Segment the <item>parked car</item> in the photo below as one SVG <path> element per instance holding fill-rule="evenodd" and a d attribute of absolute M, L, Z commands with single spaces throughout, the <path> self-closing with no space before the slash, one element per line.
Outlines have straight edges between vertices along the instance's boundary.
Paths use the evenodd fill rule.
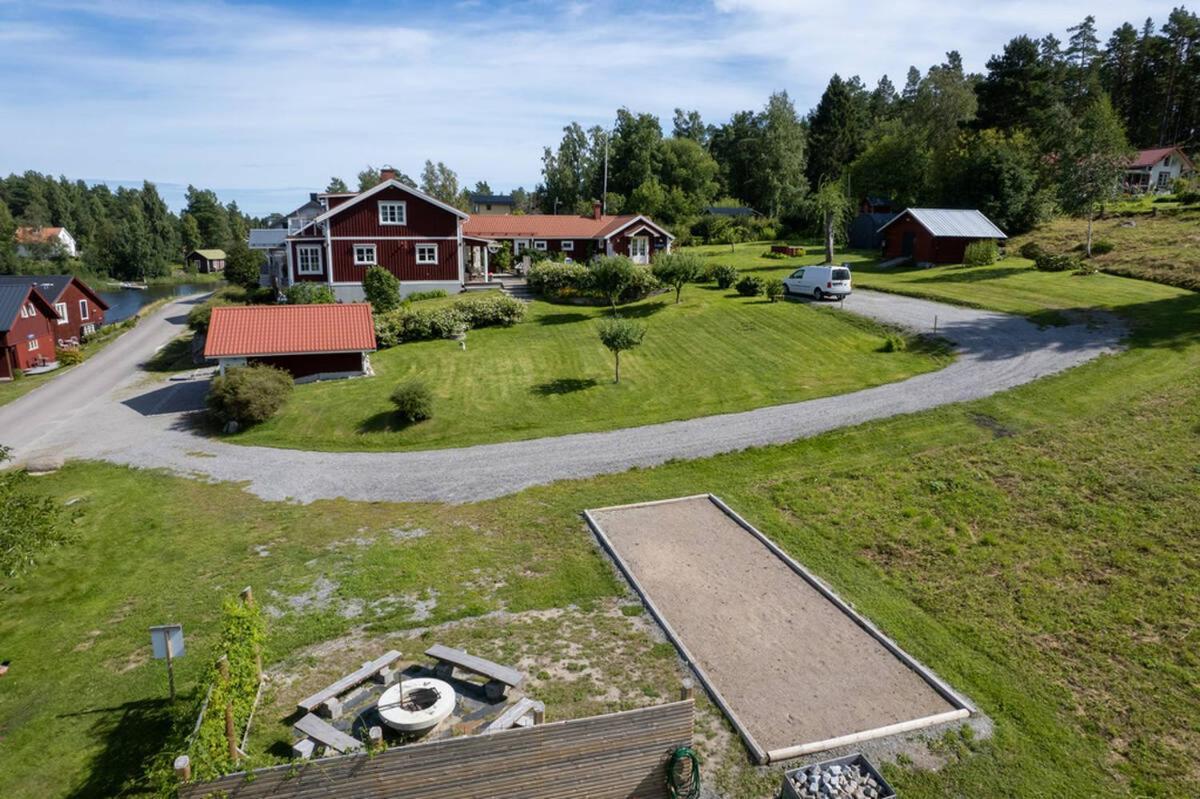
<path fill-rule="evenodd" d="M 785 293 L 791 295 L 805 295 L 817 300 L 826 298 L 841 299 L 851 295 L 851 272 L 847 265 L 817 265 L 799 268 L 783 281 Z"/>

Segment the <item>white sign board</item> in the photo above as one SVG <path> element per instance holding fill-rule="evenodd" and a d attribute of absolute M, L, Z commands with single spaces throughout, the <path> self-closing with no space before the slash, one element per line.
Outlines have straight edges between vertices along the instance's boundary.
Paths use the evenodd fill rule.
<path fill-rule="evenodd" d="M 184 648 L 183 629 L 180 623 L 150 627 L 153 655 L 154 659 L 166 659 L 168 640 L 170 643 L 170 654 L 173 659 L 184 655 Z"/>

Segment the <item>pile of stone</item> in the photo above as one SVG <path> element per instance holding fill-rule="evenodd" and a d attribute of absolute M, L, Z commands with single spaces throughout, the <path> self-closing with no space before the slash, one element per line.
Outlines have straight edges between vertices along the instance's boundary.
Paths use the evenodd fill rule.
<path fill-rule="evenodd" d="M 882 799 L 893 795 L 889 786 L 878 780 L 859 764 L 853 763 L 846 765 L 824 765 L 818 764 L 792 772 L 790 778 L 797 795 L 803 799 Z"/>

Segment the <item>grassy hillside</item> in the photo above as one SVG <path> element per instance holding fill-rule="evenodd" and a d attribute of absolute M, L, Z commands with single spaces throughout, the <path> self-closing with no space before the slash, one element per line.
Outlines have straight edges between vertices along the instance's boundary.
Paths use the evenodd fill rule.
<path fill-rule="evenodd" d="M 1115 245 L 1111 252 L 1093 257 L 1094 264 L 1107 273 L 1139 278 L 1200 291 L 1200 206 L 1168 209 L 1150 205 L 1151 212 L 1116 216 L 1100 220 L 1094 224 L 1093 241 L 1107 241 Z M 1069 252 L 1086 240 L 1086 221 L 1061 217 L 1028 234 L 1016 237 L 1009 243 L 1010 251 L 1015 253 L 1021 245 L 1032 241 L 1053 252 Z"/>

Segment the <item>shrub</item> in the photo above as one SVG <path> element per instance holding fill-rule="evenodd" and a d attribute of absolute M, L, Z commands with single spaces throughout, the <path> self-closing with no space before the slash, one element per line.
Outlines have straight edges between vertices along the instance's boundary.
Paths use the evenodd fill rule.
<path fill-rule="evenodd" d="M 396 409 L 395 414 L 401 420 L 409 423 L 422 421 L 432 417 L 433 407 L 433 398 L 431 390 L 422 380 L 411 378 L 400 383 L 393 391 L 390 398 Z"/>
<path fill-rule="evenodd" d="M 461 313 L 469 327 L 476 328 L 491 326 L 512 326 L 523 320 L 526 312 L 526 303 L 500 292 L 487 292 L 487 293 L 471 295 L 455 303 L 453 307 Z"/>
<path fill-rule="evenodd" d="M 883 343 L 879 348 L 880 352 L 888 353 L 895 352 L 902 352 L 908 350 L 908 343 L 906 338 L 900 334 L 888 333 Z"/>
<path fill-rule="evenodd" d="M 555 296 L 565 293 L 587 291 L 589 274 L 586 266 L 576 263 L 569 264 L 546 261 L 533 265 L 527 276 L 527 285 L 532 292 L 546 296 Z"/>
<path fill-rule="evenodd" d="M 693 253 L 666 253 L 656 258 L 651 270 L 654 277 L 661 283 L 674 288 L 676 296 L 676 304 L 680 301 L 682 288 L 686 283 L 695 281 L 703 271 L 703 262 L 701 258 Z"/>
<path fill-rule="evenodd" d="M 982 239 L 970 243 L 966 246 L 964 256 L 964 266 L 983 266 L 993 264 L 999 259 L 999 248 L 994 239 Z"/>
<path fill-rule="evenodd" d="M 56 350 L 56 361 L 63 366 L 72 366 L 83 362 L 85 358 L 83 351 L 77 348 L 63 349 Z"/>
<path fill-rule="evenodd" d="M 363 288 L 366 299 L 371 305 L 374 313 L 385 313 L 397 307 L 400 303 L 400 282 L 392 273 L 382 267 L 376 265 L 368 268 L 363 278 Z"/>
<path fill-rule="evenodd" d="M 385 348 L 407 342 L 440 338 L 448 338 L 459 334 L 470 327 L 464 314 L 455 306 L 435 308 L 416 308 L 404 306 L 397 310 L 375 317 L 375 328 L 378 347 Z"/>
<path fill-rule="evenodd" d="M 326 284 L 309 281 L 293 283 L 286 291 L 287 304 L 332 304 L 336 302 L 336 298 L 331 288 Z"/>
<path fill-rule="evenodd" d="M 1020 247 L 1019 252 L 1020 256 L 1029 260 L 1035 261 L 1044 254 L 1043 248 L 1035 242 L 1027 242 Z"/>
<path fill-rule="evenodd" d="M 0 469 L 0 574 L 12 577 L 32 567 L 43 550 L 68 542 L 71 538 L 70 525 L 65 523 L 61 502 L 33 489 L 30 478 L 23 469 Z M 10 459 L 10 450 L 0 445 L 0 466 Z"/>
<path fill-rule="evenodd" d="M 445 290 L 439 289 L 432 290 L 413 292 L 404 297 L 404 301 L 411 302 L 417 302 L 426 300 L 444 298 L 450 295 Z"/>
<path fill-rule="evenodd" d="M 1191 190 L 1182 192 L 1176 195 L 1177 201 L 1182 205 L 1190 205 L 1200 203 L 1200 190 Z"/>
<path fill-rule="evenodd" d="M 1108 240 L 1098 240 L 1093 242 L 1092 247 L 1092 256 L 1099 256 L 1107 254 L 1115 250 L 1115 244 Z"/>
<path fill-rule="evenodd" d="M 621 301 L 626 302 L 640 299 L 661 288 L 661 283 L 653 274 L 650 267 L 635 266 L 631 274 L 630 284 L 625 288 L 620 297 Z"/>
<path fill-rule="evenodd" d="M 607 300 L 614 311 L 618 301 L 622 295 L 638 278 L 634 264 L 627 256 L 604 256 L 595 260 L 588 269 L 588 285 L 590 289 Z"/>
<path fill-rule="evenodd" d="M 775 260 L 786 260 L 789 256 L 783 253 L 779 252 L 768 251 L 763 253 L 761 257 L 768 259 Z"/>
<path fill-rule="evenodd" d="M 738 280 L 739 274 L 736 268 L 730 265 L 715 265 L 709 271 L 710 279 L 716 282 L 717 286 L 721 289 L 728 289 Z"/>
<path fill-rule="evenodd" d="M 221 425 L 233 421 L 244 426 L 260 423 L 272 417 L 286 401 L 293 388 L 293 378 L 282 369 L 262 364 L 252 364 L 248 366 L 227 369 L 225 374 L 213 378 L 206 402 L 210 413 Z"/>
<path fill-rule="evenodd" d="M 737 283 L 735 287 L 738 294 L 745 297 L 753 297 L 763 293 L 764 289 L 764 282 L 760 277 L 749 275 L 740 279 Z"/>
<path fill-rule="evenodd" d="M 784 291 L 784 285 L 782 279 L 771 279 L 766 281 L 764 287 L 764 292 L 767 298 L 773 303 L 777 301 L 779 297 L 783 295 Z"/>
<path fill-rule="evenodd" d="M 212 309 L 219 305 L 228 305 L 232 303 L 221 300 L 211 300 L 191 309 L 187 315 L 187 326 L 196 333 L 203 334 L 207 332 L 211 317 Z"/>
<path fill-rule="evenodd" d="M 1035 260 L 1035 266 L 1039 271 L 1054 272 L 1072 271 L 1079 267 L 1079 260 L 1074 256 L 1067 254 L 1057 255 L 1049 253 L 1043 253 Z"/>
<path fill-rule="evenodd" d="M 598 329 L 598 335 L 603 345 L 613 353 L 615 365 L 614 382 L 619 384 L 620 376 L 620 355 L 622 351 L 632 350 L 641 344 L 647 331 L 645 327 L 630 320 L 617 317 L 601 320 Z"/>

